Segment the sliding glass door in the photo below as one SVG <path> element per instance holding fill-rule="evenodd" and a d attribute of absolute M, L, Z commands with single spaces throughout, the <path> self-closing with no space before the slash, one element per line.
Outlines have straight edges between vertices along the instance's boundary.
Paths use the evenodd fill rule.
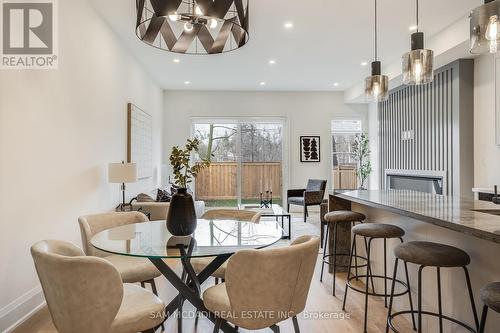
<path fill-rule="evenodd" d="M 193 121 L 193 135 L 198 137 L 202 142 L 199 153 L 199 158 L 205 158 L 211 161 L 211 166 L 201 172 L 196 181 L 195 191 L 196 199 L 205 201 L 207 207 L 235 207 L 241 204 L 259 204 L 264 200 L 271 200 L 275 203 L 281 204 L 283 187 L 283 168 L 284 121 L 256 120 L 219 120 L 201 119 Z"/>

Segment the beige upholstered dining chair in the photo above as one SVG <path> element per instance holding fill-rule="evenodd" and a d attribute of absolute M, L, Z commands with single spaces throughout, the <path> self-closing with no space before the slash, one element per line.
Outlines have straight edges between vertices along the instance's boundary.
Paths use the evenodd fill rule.
<path fill-rule="evenodd" d="M 115 227 L 137 223 L 149 222 L 148 218 L 143 213 L 135 212 L 117 212 L 98 214 L 79 217 L 78 220 L 80 228 L 83 248 L 86 255 L 91 256 L 95 256 L 104 258 L 116 267 L 125 283 L 135 283 L 140 282 L 144 288 L 145 283 L 150 283 L 154 294 L 158 295 L 154 278 L 159 277 L 161 274 L 153 264 L 148 259 L 118 255 L 113 255 L 99 250 L 93 247 L 90 242 L 91 238 L 96 234 L 104 230 Z"/>
<path fill-rule="evenodd" d="M 244 222 L 260 223 L 261 214 L 255 211 L 248 210 L 226 209 L 215 209 L 206 211 L 203 215 L 201 219 L 210 220 L 226 220 L 224 219 L 236 220 Z M 191 264 L 197 274 L 201 272 L 214 258 L 204 258 L 195 258 L 191 259 Z M 217 284 L 219 279 L 224 280 L 225 276 L 225 272 L 227 265 L 227 261 L 211 275 L 216 279 Z"/>
<path fill-rule="evenodd" d="M 262 250 L 243 250 L 236 253 L 229 259 L 226 272 L 226 282 L 209 288 L 204 292 L 203 297 L 206 308 L 217 316 L 214 332 L 218 332 L 222 321 L 225 320 L 239 327 L 251 330 L 256 330 L 269 327 L 275 332 L 279 332 L 279 328 L 276 324 L 288 318 L 292 318 L 296 333 L 300 333 L 296 316 L 304 310 L 319 249 L 319 238 L 310 236 L 301 236 L 292 243 L 290 247 Z"/>
<path fill-rule="evenodd" d="M 38 242 L 31 247 L 31 252 L 53 322 L 59 333 L 122 333 L 151 332 L 163 321 L 162 315 L 166 305 L 151 292 L 132 284 L 123 284 L 119 273 L 113 265 L 101 258 L 85 256 L 84 252 L 73 244 L 61 241 L 51 240 Z"/>

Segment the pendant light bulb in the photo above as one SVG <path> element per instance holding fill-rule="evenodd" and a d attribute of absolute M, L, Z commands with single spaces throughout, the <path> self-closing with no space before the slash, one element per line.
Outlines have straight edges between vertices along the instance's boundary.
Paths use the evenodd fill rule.
<path fill-rule="evenodd" d="M 498 44 L 500 41 L 500 0 L 485 0 L 483 5 L 476 8 L 470 13 L 470 52 L 476 54 L 481 54 L 496 53 L 498 50 Z"/>
<path fill-rule="evenodd" d="M 490 17 L 488 25 L 486 30 L 485 37 L 487 40 L 491 41 L 495 41 L 499 38 L 498 34 L 499 28 L 499 23 L 498 16 L 494 15 Z"/>
<path fill-rule="evenodd" d="M 176 13 L 178 12 L 176 12 L 172 13 L 174 14 L 169 14 L 168 17 L 170 21 L 175 22 L 179 20 L 180 20 L 180 15 Z"/>
<path fill-rule="evenodd" d="M 376 97 L 378 97 L 380 94 L 380 84 L 378 82 L 374 82 L 372 88 L 372 94 Z"/>
<path fill-rule="evenodd" d="M 184 29 L 186 32 L 190 32 L 192 31 L 194 26 L 193 25 L 191 22 L 186 22 L 184 25 Z"/>
<path fill-rule="evenodd" d="M 211 29 L 215 29 L 218 25 L 218 21 L 216 19 L 212 18 L 209 20 L 210 24 L 209 22 L 209 26 Z"/>

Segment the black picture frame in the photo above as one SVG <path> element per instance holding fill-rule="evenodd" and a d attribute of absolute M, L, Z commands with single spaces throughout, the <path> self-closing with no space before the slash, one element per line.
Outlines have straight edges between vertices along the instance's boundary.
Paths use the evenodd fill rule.
<path fill-rule="evenodd" d="M 313 163 L 317 163 L 321 162 L 321 157 L 320 150 L 321 152 L 320 140 L 320 136 L 300 136 L 300 162 Z"/>

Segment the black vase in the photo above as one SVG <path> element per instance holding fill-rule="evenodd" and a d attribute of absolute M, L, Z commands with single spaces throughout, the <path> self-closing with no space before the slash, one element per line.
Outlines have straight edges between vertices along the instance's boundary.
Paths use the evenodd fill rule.
<path fill-rule="evenodd" d="M 170 233 L 175 236 L 187 236 L 193 234 L 197 226 L 197 219 L 192 196 L 188 193 L 186 188 L 178 188 L 176 193 L 172 196 L 167 216 L 166 226 Z"/>

